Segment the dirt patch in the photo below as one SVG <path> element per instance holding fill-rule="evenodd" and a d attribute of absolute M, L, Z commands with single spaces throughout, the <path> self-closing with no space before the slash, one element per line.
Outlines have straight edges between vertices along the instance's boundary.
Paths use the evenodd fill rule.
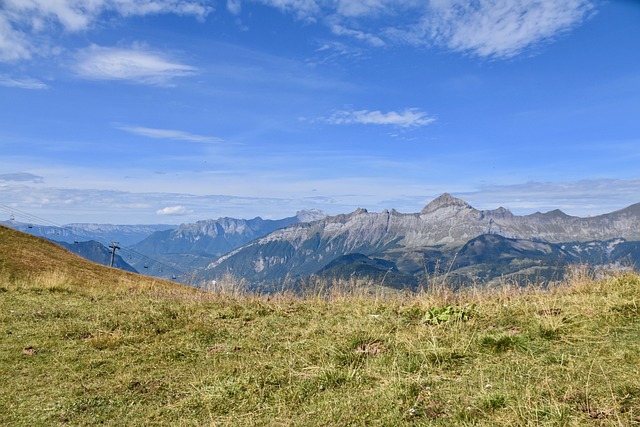
<path fill-rule="evenodd" d="M 355 350 L 356 353 L 360 353 L 370 355 L 377 355 L 387 350 L 381 343 L 377 341 L 372 341 L 374 342 L 364 343 L 360 344 Z"/>
<path fill-rule="evenodd" d="M 217 345 L 213 346 L 208 349 L 208 353 L 215 353 L 225 351 L 240 351 L 242 347 L 236 346 L 232 346 L 234 347 L 223 345 Z"/>

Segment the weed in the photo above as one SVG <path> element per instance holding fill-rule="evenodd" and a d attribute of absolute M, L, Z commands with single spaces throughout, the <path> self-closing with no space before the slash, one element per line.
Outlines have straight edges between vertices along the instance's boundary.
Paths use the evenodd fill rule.
<path fill-rule="evenodd" d="M 472 306 L 459 307 L 449 305 L 445 306 L 439 307 L 434 307 L 428 310 L 424 315 L 422 319 L 424 323 L 435 325 L 442 323 L 457 321 L 464 321 L 469 319 L 470 314 L 474 307 Z"/>

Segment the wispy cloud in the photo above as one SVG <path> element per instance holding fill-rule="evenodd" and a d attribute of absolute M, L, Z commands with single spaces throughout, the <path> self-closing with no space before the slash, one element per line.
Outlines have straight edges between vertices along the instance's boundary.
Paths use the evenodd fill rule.
<path fill-rule="evenodd" d="M 357 30 L 346 28 L 341 25 L 336 24 L 331 26 L 331 30 L 333 34 L 340 36 L 345 36 L 352 37 L 356 39 L 367 43 L 373 46 L 378 47 L 384 46 L 385 42 L 380 38 L 372 34 Z"/>
<path fill-rule="evenodd" d="M 498 58 L 507 58 L 515 56 L 533 46 L 549 41 L 581 24 L 595 9 L 594 0 L 517 0 L 433 0 L 429 2 L 414 0 L 340 0 L 329 2 L 306 0 L 258 0 L 303 19 L 323 22 L 335 36 L 358 39 L 377 47 L 404 44 L 424 46 L 436 46 L 481 57 Z"/>
<path fill-rule="evenodd" d="M 239 0 L 227 0 L 227 9 L 230 13 L 234 15 L 238 15 L 241 11 L 241 1 Z"/>
<path fill-rule="evenodd" d="M 4 15 L 7 13 L 0 10 L 0 62 L 12 62 L 20 60 L 27 59 L 31 57 L 29 42 L 28 38 L 20 31 L 14 28 L 11 21 L 8 16 Z"/>
<path fill-rule="evenodd" d="M 90 29 L 104 13 L 114 13 L 121 16 L 141 16 L 157 14 L 173 14 L 196 17 L 202 21 L 213 9 L 206 0 L 93 0 L 89 1 L 83 0 L 6 0 L 1 3 L 0 14 L 0 61 L 11 62 L 30 58 L 33 53 L 41 52 L 36 39 L 43 36 L 46 41 L 59 31 L 76 32 Z"/>
<path fill-rule="evenodd" d="M 137 135 L 159 139 L 168 139 L 202 143 L 209 143 L 222 142 L 222 139 L 214 137 L 194 134 L 178 130 L 164 129 L 130 126 L 118 126 L 119 129 Z"/>
<path fill-rule="evenodd" d="M 25 172 L 20 172 L 16 173 L 0 174 L 0 181 L 28 182 L 37 183 L 43 183 L 44 181 L 43 177 L 29 173 Z"/>
<path fill-rule="evenodd" d="M 360 124 L 367 125 L 384 125 L 405 128 L 412 128 L 424 126 L 431 124 L 435 122 L 435 118 L 429 116 L 424 112 L 417 109 L 406 109 L 400 112 L 393 111 L 387 112 L 363 110 L 351 111 L 342 110 L 336 112 L 330 117 L 324 120 L 328 123 L 336 125 Z"/>
<path fill-rule="evenodd" d="M 177 216 L 182 216 L 187 215 L 193 212 L 188 209 L 184 206 L 180 205 L 176 206 L 167 207 L 158 210 L 157 209 L 156 214 L 160 215 Z"/>
<path fill-rule="evenodd" d="M 595 9 L 595 0 L 435 0 L 428 2 L 416 0 L 339 0 L 335 1 L 305 0 L 251 0 L 280 10 L 307 22 L 319 22 L 327 26 L 334 35 L 343 39 L 355 39 L 375 47 L 405 44 L 440 47 L 481 57 L 504 58 L 516 56 L 531 47 L 551 40 L 581 24 Z M 0 9 L 0 62 L 12 62 L 27 59 L 50 49 L 43 49 L 42 44 L 52 43 L 59 31 L 76 32 L 89 30 L 108 13 L 124 17 L 166 14 L 190 16 L 203 21 L 214 9 L 207 0 L 55 0 L 5 0 Z M 243 10 L 241 0 L 227 0 L 227 11 L 238 16 Z"/>
<path fill-rule="evenodd" d="M 581 23 L 594 7 L 589 0 L 571 0 L 558 2 L 554 0 L 525 0 L 515 2 L 511 0 L 484 0 L 480 1 L 462 0 L 432 2 L 431 12 L 423 18 L 421 23 L 408 32 L 408 40 L 423 39 L 456 51 L 468 52 L 483 57 L 513 57 L 528 47 L 549 40 Z"/>
<path fill-rule="evenodd" d="M 261 3 L 277 8 L 283 12 L 292 13 L 298 18 L 309 21 L 313 21 L 322 14 L 321 6 L 314 0 L 255 0 Z"/>
<path fill-rule="evenodd" d="M 326 188 L 303 196 L 283 197 L 266 192 L 260 197 L 224 195 L 199 195 L 159 192 L 133 192 L 92 189 L 74 189 L 35 185 L 29 182 L 0 183 L 0 197 L 5 205 L 19 207 L 26 212 L 37 212 L 40 217 L 57 222 L 107 222 L 124 224 L 149 223 L 157 215 L 181 221 L 194 222 L 198 220 L 228 216 L 239 218 L 251 218 L 258 215 L 264 218 L 281 218 L 290 216 L 300 209 L 316 208 L 333 214 L 352 212 L 357 206 L 377 211 L 393 208 L 405 213 L 419 212 L 425 204 L 443 192 L 451 192 L 479 209 L 494 209 L 503 205 L 519 215 L 559 208 L 569 214 L 578 216 L 597 215 L 621 209 L 640 201 L 640 180 L 615 180 L 609 179 L 551 183 L 532 182 L 514 185 L 487 186 L 465 191 L 456 191 L 454 187 L 414 185 L 405 181 L 382 180 L 370 194 L 351 194 L 347 189 L 370 186 L 368 180 L 345 181 L 341 179 L 329 184 Z"/>
<path fill-rule="evenodd" d="M 629 205 L 640 202 L 640 180 L 606 179 L 590 179 L 570 182 L 531 182 L 508 185 L 489 185 L 480 187 L 475 191 L 462 192 L 455 194 L 475 206 L 484 209 L 492 209 L 498 206 L 503 206 L 520 213 L 532 213 L 536 211 L 546 211 L 556 209 L 560 209 L 569 214 L 579 216 L 600 214 L 623 208 Z"/>
<path fill-rule="evenodd" d="M 398 7 L 407 2 L 400 0 L 338 0 L 336 7 L 336 13 L 342 16 L 353 17 L 367 16 L 375 14 L 388 12 L 389 8 L 394 6 Z"/>
<path fill-rule="evenodd" d="M 47 89 L 48 87 L 46 84 L 38 80 L 29 78 L 17 79 L 11 77 L 6 75 L 0 75 L 0 86 L 11 87 L 22 89 L 28 89 L 32 90 Z"/>
<path fill-rule="evenodd" d="M 81 77 L 92 80 L 121 80 L 154 85 L 169 86 L 173 79 L 192 75 L 198 70 L 194 67 L 174 61 L 163 54 L 135 44 L 132 48 L 116 48 L 93 45 L 78 54 L 77 61 L 74 65 L 75 71 Z"/>

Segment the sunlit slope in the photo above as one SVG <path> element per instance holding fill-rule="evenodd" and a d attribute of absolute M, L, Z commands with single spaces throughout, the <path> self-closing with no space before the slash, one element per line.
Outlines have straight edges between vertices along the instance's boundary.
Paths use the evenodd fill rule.
<path fill-rule="evenodd" d="M 631 272 L 597 280 L 585 269 L 577 271 L 562 284 L 551 288 L 468 289 L 455 293 L 445 287 L 418 293 L 388 292 L 353 281 L 308 283 L 317 290 L 304 296 L 288 294 L 255 295 L 242 293 L 233 284 L 207 292 L 95 265 L 41 240 L 0 228 L 0 426 L 104 425 L 109 426 L 340 426 L 344 425 L 491 426 L 632 426 L 640 424 L 640 276 Z"/>
<path fill-rule="evenodd" d="M 14 230 L 0 225 L 0 274 L 10 278 L 27 278 L 47 272 L 56 272 L 56 274 L 64 275 L 77 284 L 86 284 L 98 282 L 104 285 L 116 286 L 120 283 L 134 283 L 138 286 L 148 286 L 172 289 L 183 289 L 188 292 L 192 289 L 178 284 L 99 265 L 74 254 L 59 246 L 47 240 Z"/>

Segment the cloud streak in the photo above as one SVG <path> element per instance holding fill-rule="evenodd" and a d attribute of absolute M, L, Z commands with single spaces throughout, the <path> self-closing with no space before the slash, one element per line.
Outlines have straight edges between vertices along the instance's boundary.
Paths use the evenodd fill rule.
<path fill-rule="evenodd" d="M 220 138 L 213 137 L 194 134 L 178 130 L 150 128 L 146 127 L 124 126 L 123 126 L 117 128 L 133 134 L 156 139 L 167 139 L 201 143 L 210 143 L 223 142 Z"/>
<path fill-rule="evenodd" d="M 5 181 L 22 182 L 43 183 L 44 181 L 43 177 L 29 173 L 25 172 L 21 172 L 17 173 L 0 174 L 0 181 Z"/>
<path fill-rule="evenodd" d="M 22 89 L 35 90 L 47 89 L 48 87 L 46 84 L 38 80 L 29 78 L 18 79 L 5 75 L 0 75 L 0 86 L 11 87 Z"/>
<path fill-rule="evenodd" d="M 354 38 L 376 47 L 404 44 L 420 46 L 437 46 L 475 56 L 493 58 L 508 58 L 520 54 L 529 48 L 551 40 L 581 24 L 596 9 L 593 0 L 569 0 L 560 2 L 555 0 L 435 0 L 428 2 L 413 0 L 341 0 L 334 2 L 303 0 L 260 0 L 264 3 L 308 21 L 319 21 L 327 25 L 333 34 L 340 37 Z"/>
<path fill-rule="evenodd" d="M 531 182 L 509 185 L 493 185 L 483 186 L 474 191 L 456 193 L 474 206 L 479 205 L 484 209 L 492 209 L 496 206 L 504 206 L 517 212 L 530 213 L 537 210 L 544 211 L 560 209 L 569 214 L 582 216 L 603 214 L 640 202 L 640 179 L 627 180 L 621 179 L 587 179 L 570 182 Z"/>
<path fill-rule="evenodd" d="M 403 128 L 415 128 L 429 125 L 435 122 L 435 118 L 429 116 L 424 112 L 417 109 L 406 109 L 400 112 L 393 111 L 387 112 L 363 110 L 351 111 L 342 110 L 335 113 L 325 121 L 330 124 L 337 125 L 348 125 L 352 124 L 393 126 Z"/>
<path fill-rule="evenodd" d="M 79 52 L 74 68 L 76 74 L 83 78 L 91 80 L 115 80 L 128 81 L 152 85 L 170 86 L 173 79 L 192 75 L 197 72 L 197 68 L 171 60 L 162 53 L 152 51 L 142 46 L 135 45 L 131 48 L 115 48 L 93 45 Z"/>

